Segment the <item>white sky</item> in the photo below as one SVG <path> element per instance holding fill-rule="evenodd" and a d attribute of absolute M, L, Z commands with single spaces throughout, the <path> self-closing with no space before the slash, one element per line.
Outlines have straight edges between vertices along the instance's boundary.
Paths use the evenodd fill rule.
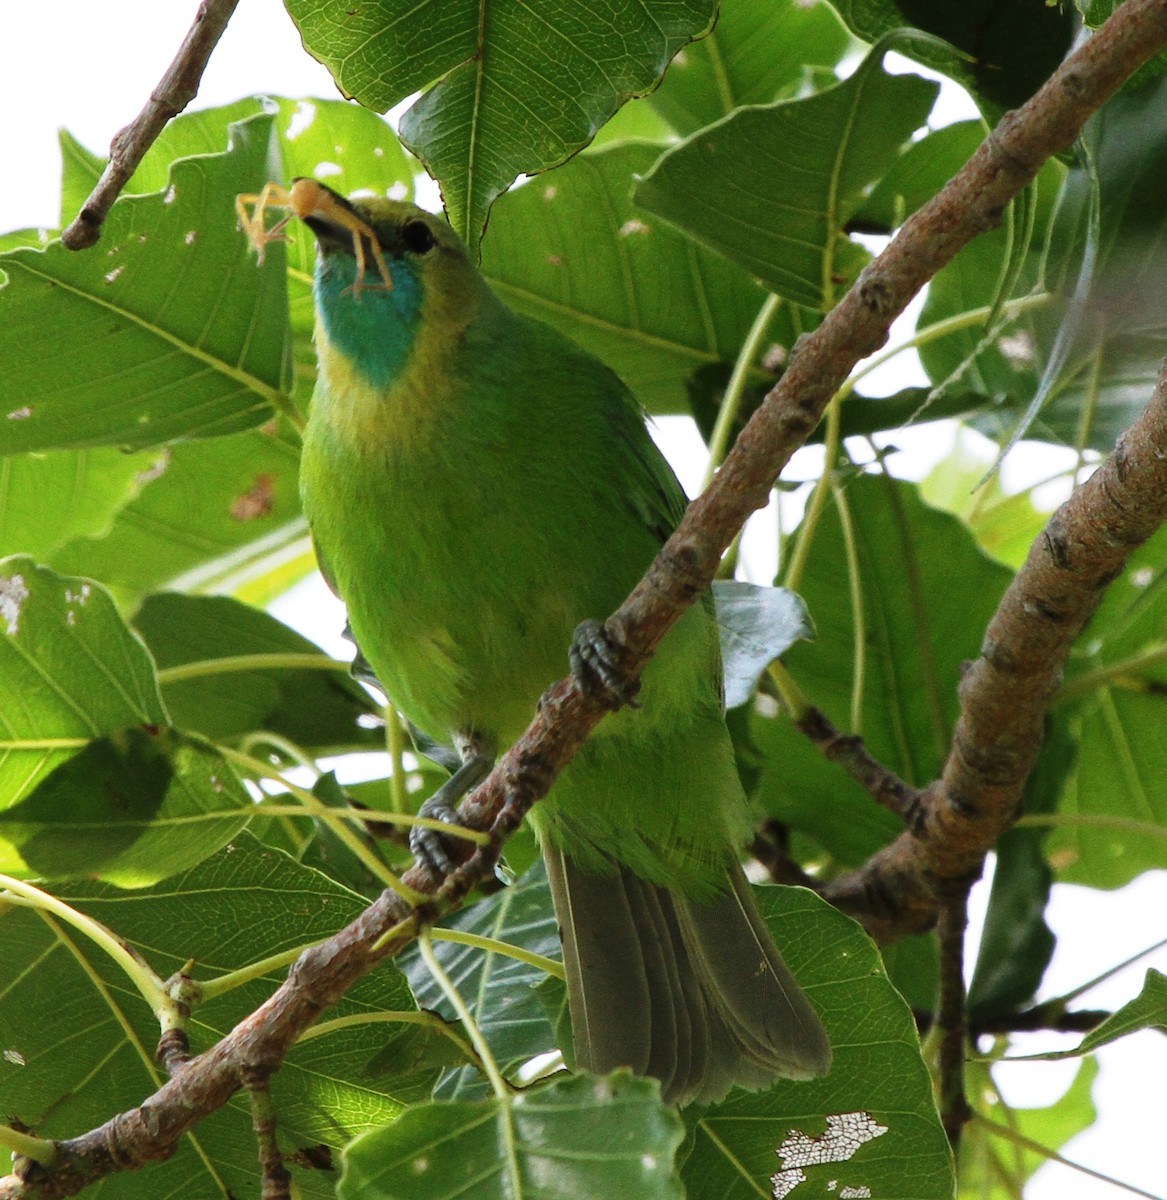
<path fill-rule="evenodd" d="M 56 226 L 59 202 L 57 128 L 64 125 L 88 147 L 104 154 L 112 135 L 138 112 L 176 50 L 196 10 L 196 1 L 120 0 L 58 0 L 52 6 L 6 3 L 0 16 L 0 33 L 6 52 L 0 90 L 0 231 L 32 225 Z M 1063 1150 L 1067 1156 L 1161 1196 L 1167 1196 L 1162 1114 L 1167 1113 L 1167 1039 L 1146 1031 L 1103 1051 L 1095 1099 L 1104 1119 Z M 1053 997 L 1077 986 L 1162 936 L 1167 903 L 1167 871 L 1145 876 L 1123 892 L 1100 894 L 1077 888 L 1058 886 L 1049 917 L 1062 939 L 1041 997 Z M 305 54 L 279 0 L 243 0 L 211 63 L 193 108 L 225 103 L 252 93 L 337 96 L 326 70 Z M 1010 1100 L 1021 1105 L 1049 1104 L 1063 1090 L 1077 1065 L 1073 1061 L 1053 1066 L 1020 1063 L 1000 1072 Z M 1058 1166 L 1045 1167 L 1026 1194 L 1029 1200 L 1114 1200 L 1130 1194 Z M 1081 998 L 1081 1006 L 1118 1007 L 1137 994 L 1146 965 L 1167 971 L 1167 952 L 1162 951 Z M 905 473 L 917 475 L 948 448 L 926 433 L 916 437 L 915 461 Z M 312 612 L 301 609 L 292 621 L 323 641 L 331 640 Z M 690 451 L 682 451 L 678 469 L 691 489 L 701 470 Z M 692 440 L 685 428 L 669 428 L 664 439 L 671 452 Z"/>

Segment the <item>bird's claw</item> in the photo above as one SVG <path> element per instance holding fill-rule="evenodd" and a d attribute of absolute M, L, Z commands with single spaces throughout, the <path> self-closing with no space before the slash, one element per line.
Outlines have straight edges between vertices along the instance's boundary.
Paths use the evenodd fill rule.
<path fill-rule="evenodd" d="M 458 867 L 459 861 L 451 852 L 451 848 L 463 843 L 459 839 L 450 837 L 435 829 L 423 826 L 411 826 L 409 834 L 409 847 L 417 860 L 435 874 L 448 875 Z M 441 797 L 440 791 L 422 803 L 417 815 L 454 825 L 459 824 L 457 811 Z"/>
<path fill-rule="evenodd" d="M 583 692 L 613 710 L 627 706 L 638 707 L 639 681 L 626 679 L 621 666 L 622 652 L 609 634 L 604 624 L 597 620 L 588 620 L 581 623 L 575 630 L 569 652 L 572 674 Z"/>

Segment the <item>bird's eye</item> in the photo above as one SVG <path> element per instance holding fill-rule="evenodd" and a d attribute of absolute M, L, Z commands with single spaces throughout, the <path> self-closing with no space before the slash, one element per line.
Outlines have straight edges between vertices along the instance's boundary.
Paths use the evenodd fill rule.
<path fill-rule="evenodd" d="M 407 250 L 417 254 L 424 254 L 431 250 L 436 244 L 435 236 L 429 226 L 423 220 L 414 220 L 407 223 L 402 230 L 402 239 Z"/>

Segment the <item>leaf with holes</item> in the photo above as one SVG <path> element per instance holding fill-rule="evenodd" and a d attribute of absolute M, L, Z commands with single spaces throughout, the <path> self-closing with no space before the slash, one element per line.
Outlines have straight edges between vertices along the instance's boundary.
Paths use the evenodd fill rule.
<path fill-rule="evenodd" d="M 225 153 L 182 159 L 174 164 L 166 192 L 122 199 L 112 209 L 101 242 L 89 250 L 74 253 L 55 241 L 42 250 L 18 249 L 0 257 L 0 355 L 5 363 L 0 390 L 0 453 L 104 445 L 142 447 L 180 438 L 215 436 L 255 426 L 270 417 L 288 378 L 289 344 L 281 248 L 270 250 L 271 270 L 256 270 L 249 247 L 236 229 L 233 195 L 257 190 L 271 173 L 271 117 L 259 116 L 232 126 L 233 149 Z"/>

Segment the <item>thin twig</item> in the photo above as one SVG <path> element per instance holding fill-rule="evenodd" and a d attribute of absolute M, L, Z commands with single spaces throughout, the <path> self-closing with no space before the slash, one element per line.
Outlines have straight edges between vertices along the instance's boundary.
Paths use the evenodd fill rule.
<path fill-rule="evenodd" d="M 938 1056 L 938 1077 L 939 1105 L 942 1122 L 954 1151 L 958 1147 L 963 1128 L 972 1115 L 965 1091 L 965 1058 L 968 1039 L 966 993 L 964 979 L 964 943 L 967 924 L 967 902 L 970 884 L 966 883 L 948 888 L 941 905 L 937 931 L 939 947 L 939 1000 L 937 1008 L 939 1041 Z"/>
<path fill-rule="evenodd" d="M 796 727 L 816 746 L 827 760 L 839 766 L 870 794 L 876 802 L 896 815 L 911 829 L 916 823 L 923 793 L 910 785 L 872 756 L 860 736 L 841 733 L 822 711 L 811 706 L 795 722 Z"/>
<path fill-rule="evenodd" d="M 261 1200 L 291 1200 L 291 1175 L 285 1164 L 278 1145 L 276 1112 L 270 1089 L 270 1071 L 262 1069 L 248 1071 L 243 1081 L 250 1104 L 253 1131 L 256 1138 L 262 1179 Z"/>
<path fill-rule="evenodd" d="M 1087 1009 L 1065 1011 L 1055 1004 L 1042 1003 L 1016 1012 L 997 1013 L 982 1018 L 968 1017 L 969 1037 L 974 1040 L 983 1035 L 1000 1035 L 1023 1032 L 1088 1033 L 1112 1015 L 1109 1010 Z M 935 1021 L 935 1014 L 926 1010 L 913 1009 L 913 1016 L 918 1030 L 923 1034 L 931 1029 Z"/>
<path fill-rule="evenodd" d="M 62 234 L 62 243 L 70 249 L 81 250 L 93 246 L 98 240 L 107 215 L 143 158 L 168 122 L 183 111 L 196 95 L 209 58 L 240 0 L 201 0 L 194 21 L 173 61 L 137 117 L 114 136 L 111 145 L 109 163 L 78 215 Z"/>

